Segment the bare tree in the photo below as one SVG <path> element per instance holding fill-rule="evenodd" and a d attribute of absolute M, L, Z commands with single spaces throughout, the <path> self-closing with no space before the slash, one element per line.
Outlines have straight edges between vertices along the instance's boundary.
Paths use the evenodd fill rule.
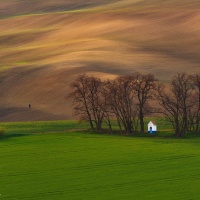
<path fill-rule="evenodd" d="M 122 132 L 122 125 L 124 129 L 126 133 L 126 134 L 130 134 L 134 132 L 133 127 L 133 123 L 135 115 L 134 106 L 134 96 L 135 96 L 130 77 L 128 76 L 119 76 L 114 80 L 107 83 L 108 90 L 110 97 L 108 101 L 109 101 L 109 105 L 111 109 L 115 115 L 120 129 Z"/>
<path fill-rule="evenodd" d="M 92 114 L 90 110 L 89 102 L 88 101 L 88 97 L 87 97 L 89 92 L 88 89 L 88 76 L 85 74 L 79 76 L 71 83 L 70 88 L 71 90 L 67 97 L 68 98 L 72 99 L 73 103 L 73 109 L 75 110 L 75 114 L 79 116 L 80 118 L 89 122 L 91 129 L 95 129 L 94 128 L 92 117 Z"/>
<path fill-rule="evenodd" d="M 181 123 L 180 120 L 179 115 L 180 117 L 180 112 L 181 112 L 179 108 L 180 107 L 179 102 L 172 92 L 173 91 L 167 92 L 167 91 L 166 87 L 162 84 L 159 84 L 157 90 L 158 94 L 157 96 L 157 100 L 158 100 L 160 105 L 161 105 L 163 109 L 162 111 L 166 118 L 166 120 L 170 122 L 173 126 L 175 130 L 175 134 L 179 137 L 181 136 L 180 123 Z"/>
<path fill-rule="evenodd" d="M 102 83 L 100 79 L 98 78 L 93 77 L 89 77 L 89 82 L 88 86 L 89 90 L 88 100 L 90 107 L 93 118 L 93 120 L 96 126 L 96 129 L 100 131 L 102 128 L 102 124 L 104 116 L 105 110 L 105 102 L 101 95 L 101 91 Z"/>
<path fill-rule="evenodd" d="M 140 129 L 143 134 L 144 132 L 144 120 L 145 112 L 147 112 L 149 107 L 148 104 L 149 101 L 153 99 L 154 95 L 154 91 L 156 90 L 156 84 L 157 80 L 154 76 L 153 74 L 142 74 L 137 72 L 131 75 L 130 76 L 132 86 L 135 91 L 137 102 L 139 112 L 138 114 L 140 125 Z"/>
<path fill-rule="evenodd" d="M 157 90 L 157 98 L 160 104 L 163 108 L 163 112 L 166 117 L 166 118 L 173 126 L 175 130 L 175 134 L 179 137 L 183 136 L 186 132 L 188 129 L 188 115 L 189 111 L 192 107 L 193 103 L 191 101 L 191 96 L 193 92 L 193 87 L 192 82 L 189 76 L 185 73 L 180 73 L 182 74 L 177 74 L 172 80 L 169 88 L 167 89 L 165 85 L 159 84 Z"/>
<path fill-rule="evenodd" d="M 189 120 L 190 130 L 198 132 L 200 131 L 200 74 L 190 75 L 191 81 L 192 79 L 193 87 L 194 91 L 192 96 L 191 97 L 191 101 L 193 105 L 189 111 Z"/>
<path fill-rule="evenodd" d="M 110 87 L 109 89 L 110 81 L 108 80 L 104 80 L 106 81 L 102 81 L 101 86 L 100 94 L 99 94 L 101 97 L 101 102 L 100 107 L 101 105 L 101 111 L 102 109 L 104 113 L 103 118 L 103 123 L 104 121 L 107 125 L 111 134 L 113 132 L 112 128 L 112 124 L 111 122 L 114 117 L 114 114 L 110 106 L 110 96 L 111 98 L 110 93 Z"/>
<path fill-rule="evenodd" d="M 193 91 L 193 84 L 189 76 L 185 73 L 180 73 L 182 74 L 177 74 L 172 81 L 172 85 L 173 91 L 176 95 L 178 100 L 179 100 L 181 111 L 182 109 L 182 113 L 183 131 L 183 135 L 188 129 L 188 113 L 189 109 L 193 106 L 193 102 L 191 102 L 191 98 Z"/>
<path fill-rule="evenodd" d="M 101 130 L 105 111 L 104 105 L 105 101 L 102 98 L 101 93 L 101 89 L 102 83 L 100 79 L 92 76 L 89 76 L 85 74 L 78 76 L 76 80 L 70 85 L 71 91 L 68 96 L 70 98 L 73 100 L 73 107 L 76 113 L 80 118 L 85 120 L 89 122 L 92 129 L 96 128 L 97 130 Z"/>

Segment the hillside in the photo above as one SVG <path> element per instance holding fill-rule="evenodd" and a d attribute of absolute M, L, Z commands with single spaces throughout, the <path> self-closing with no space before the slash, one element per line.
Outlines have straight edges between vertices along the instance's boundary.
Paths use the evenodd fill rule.
<path fill-rule="evenodd" d="M 86 1 L 80 0 L 75 2 L 70 0 L 48 1 L 8 1 L 0 0 L 1 17 L 0 22 L 0 93 L 0 121 L 7 121 L 61 119 L 68 119 L 73 117 L 70 103 L 65 99 L 70 81 L 78 74 L 88 72 L 101 77 L 112 77 L 117 74 L 133 73 L 135 70 L 146 73 L 151 72 L 162 81 L 169 81 L 172 75 L 177 72 L 186 71 L 193 73 L 199 72 L 200 62 L 200 24 L 199 1 L 179 0 L 169 0 L 162 2 L 155 0 L 144 1 L 140 0 L 108 1 Z M 32 104 L 32 109 L 28 110 L 28 104 Z"/>
<path fill-rule="evenodd" d="M 116 1 L 118 0 L 95 0 L 91 1 L 79 0 L 74 1 L 72 0 L 47 0 L 49 1 L 41 0 L 22 0 L 24 1 L 18 0 L 8 0 L 10 1 L 5 0 L 1 0 L 0 3 L 0 17 L 6 17 L 24 15 L 47 13 L 56 12 L 68 11 L 80 9 L 85 9 L 97 6 L 111 3 Z"/>

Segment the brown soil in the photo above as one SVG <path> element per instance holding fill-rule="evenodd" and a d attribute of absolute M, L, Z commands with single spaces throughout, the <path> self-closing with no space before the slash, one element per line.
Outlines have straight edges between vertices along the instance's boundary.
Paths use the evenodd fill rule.
<path fill-rule="evenodd" d="M 168 82 L 173 75 L 178 72 L 199 73 L 200 63 L 200 12 L 199 14 L 200 5 L 199 1 L 191 0 L 183 0 L 181 4 L 178 0 L 171 0 L 160 2 L 153 0 L 145 1 L 125 0 L 112 3 L 106 5 L 97 3 L 93 9 L 88 9 L 88 12 L 60 13 L 53 13 L 46 14 L 34 15 L 5 18 L 0 19 L 0 117 L 0 121 L 20 121 L 69 119 L 74 118 L 70 103 L 65 98 L 69 90 L 69 83 L 79 74 L 84 73 L 88 73 L 99 76 L 103 78 L 111 78 L 119 74 L 124 74 L 139 71 L 145 73 L 152 73 L 162 81 Z M 9 4 L 4 1 L 0 5 L 1 9 Z M 42 12 L 44 12 L 44 7 L 51 5 L 42 4 Z M 31 109 L 27 108 L 29 104 L 33 105 Z M 10 1 L 10 3 L 17 2 L 21 1 Z M 30 10 L 29 14 L 34 13 Z M 9 12 L 6 13 L 10 16 Z"/>

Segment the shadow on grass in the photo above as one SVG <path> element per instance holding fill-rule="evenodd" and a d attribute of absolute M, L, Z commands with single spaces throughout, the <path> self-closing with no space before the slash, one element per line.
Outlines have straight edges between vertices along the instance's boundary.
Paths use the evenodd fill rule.
<path fill-rule="evenodd" d="M 177 137 L 173 131 L 159 131 L 153 134 L 151 134 L 147 132 L 143 133 L 139 132 L 135 132 L 130 134 L 126 134 L 125 132 L 121 132 L 117 130 L 114 130 L 112 133 L 108 131 L 110 130 L 104 129 L 100 131 L 88 129 L 89 130 L 84 130 L 80 132 L 85 133 L 86 133 L 98 135 L 107 135 L 120 136 L 124 137 L 141 138 L 152 138 L 169 139 L 187 139 L 200 137 L 200 134 L 196 133 L 188 133 L 184 136 L 180 138 Z"/>
<path fill-rule="evenodd" d="M 194 138 L 199 138 L 200 136 L 200 132 L 194 132 L 190 131 L 192 132 L 188 132 L 183 138 L 187 139 Z"/>
<path fill-rule="evenodd" d="M 13 138 L 19 137 L 28 136 L 32 134 L 9 134 L 7 135 L 0 135 L 0 141 L 3 140 Z"/>

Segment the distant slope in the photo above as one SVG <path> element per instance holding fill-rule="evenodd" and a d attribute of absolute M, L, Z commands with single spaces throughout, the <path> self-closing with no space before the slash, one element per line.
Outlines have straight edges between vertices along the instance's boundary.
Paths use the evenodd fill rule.
<path fill-rule="evenodd" d="M 41 0 L 0 0 L 0 17 L 5 17 L 21 15 L 33 14 L 42 13 L 57 12 L 84 9 L 106 4 L 117 1 L 118 0 L 94 0 L 90 1 L 84 0 L 47 0 L 49 1 Z"/>
<path fill-rule="evenodd" d="M 191 73 L 198 73 L 200 70 L 200 12 L 200 5 L 199 1 L 175 0 L 160 1 L 152 0 L 147 1 L 126 0 L 122 1 L 115 1 L 105 5 L 106 1 L 91 1 L 97 5 L 83 12 L 74 10 L 74 12 L 67 13 L 51 12 L 38 15 L 29 15 L 0 19 L 0 115 L 0 120 L 8 120 L 20 121 L 18 120 L 57 119 L 72 118 L 71 104 L 65 98 L 70 83 L 76 75 L 86 72 L 102 77 L 112 77 L 118 74 L 124 74 L 136 71 L 147 73 L 151 72 L 162 81 L 169 81 L 171 77 L 174 73 L 185 71 Z M 56 4 L 58 8 L 63 2 L 73 4 L 74 1 L 46 1 L 40 8 L 44 11 L 49 9 L 49 2 Z M 83 0 L 73 5 L 84 7 Z M 32 105 L 31 115 L 28 106 L 30 102 Z M 3 3 L 6 5 L 7 1 L 0 1 L 1 8 Z M 9 1 L 14 3 L 20 3 L 20 1 Z M 27 15 L 29 11 L 27 6 Z"/>

